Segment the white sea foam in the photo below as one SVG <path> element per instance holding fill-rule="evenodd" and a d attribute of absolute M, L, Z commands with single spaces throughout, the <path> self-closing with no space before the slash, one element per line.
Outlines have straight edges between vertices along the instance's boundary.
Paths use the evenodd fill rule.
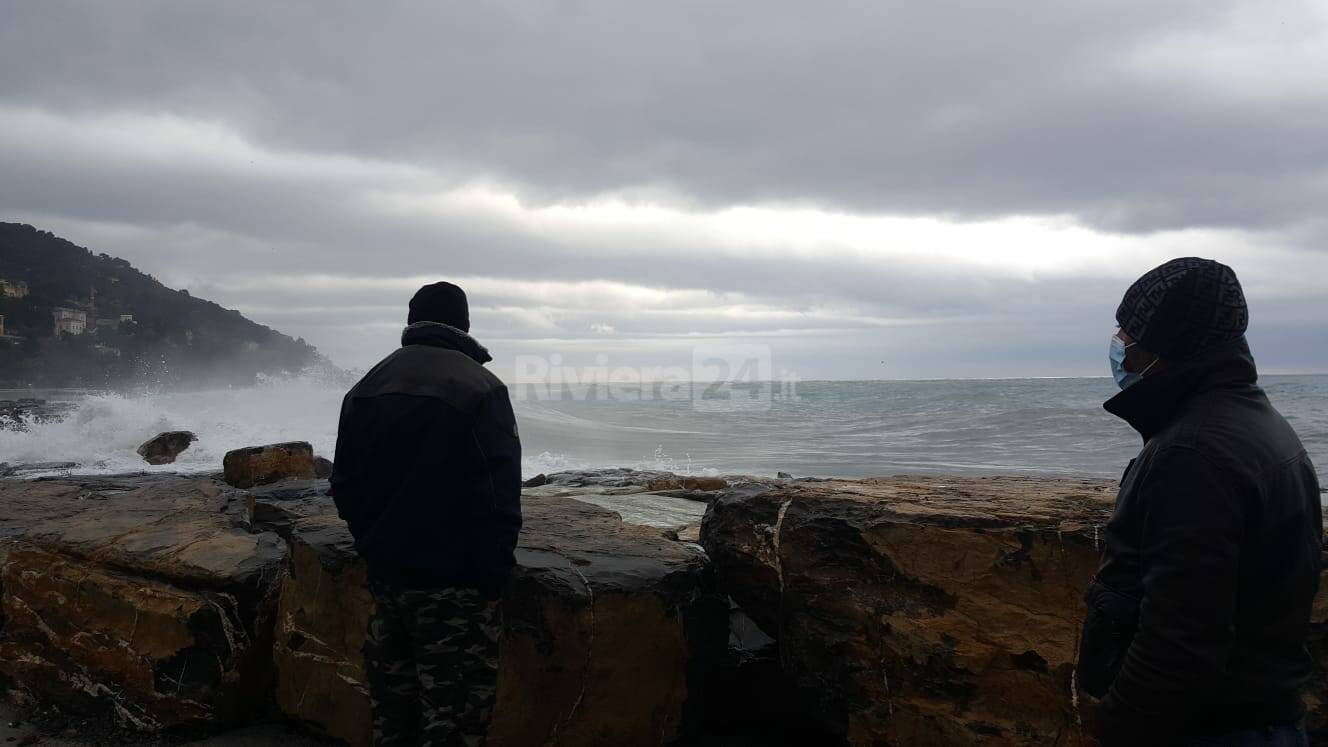
<path fill-rule="evenodd" d="M 0 463 L 76 462 L 79 474 L 110 474 L 134 471 L 203 472 L 220 470 L 225 452 L 241 447 L 297 440 L 311 442 L 316 454 L 333 458 L 340 405 L 345 386 L 308 377 L 272 380 L 251 388 L 192 392 L 79 395 L 71 398 L 78 408 L 61 422 L 29 423 L 25 431 L 0 430 Z M 193 431 L 199 439 L 171 465 L 149 466 L 134 452 L 142 442 L 169 429 Z M 606 466 L 572 458 L 558 451 L 527 449 L 523 462 L 523 476 Z M 593 422 L 569 416 L 555 425 L 561 433 L 596 427 Z M 54 472 L 28 472 L 33 477 Z M 522 414 L 521 421 L 539 419 Z M 525 408 L 517 403 L 518 413 Z"/>
<path fill-rule="evenodd" d="M 804 382 L 795 401 L 776 401 L 764 412 L 714 412 L 685 401 L 514 401 L 522 441 L 524 475 L 615 466 L 655 469 L 695 475 L 722 473 L 772 475 L 781 470 L 800 476 L 859 476 L 904 473 L 991 473 L 1114 476 L 1139 448 L 1137 434 L 1102 410 L 1101 402 L 1115 390 L 1109 381 L 1069 379 L 977 382 Z M 318 453 L 333 458 L 338 412 L 347 383 L 310 377 L 273 381 L 248 389 L 143 395 L 97 395 L 74 398 L 79 406 L 64 422 L 32 424 L 27 432 L 0 431 L 0 462 L 75 461 L 81 472 L 118 472 L 138 470 L 218 471 L 226 450 L 293 439 L 310 441 Z M 1328 377 L 1265 377 L 1269 396 L 1293 423 L 1328 481 Z M 200 438 L 175 464 L 148 468 L 133 451 L 140 443 L 163 430 L 190 429 Z"/>
<path fill-rule="evenodd" d="M 245 446 L 295 440 L 310 441 L 316 453 L 331 456 L 335 443 L 336 423 L 342 391 L 312 379 L 283 379 L 244 389 L 148 394 L 102 394 L 79 397 L 77 409 L 61 422 L 31 423 L 25 431 L 0 430 L 0 462 L 77 461 L 80 472 L 171 471 L 209 471 L 219 469 L 225 452 Z M 199 439 L 172 464 L 150 467 L 134 452 L 138 445 L 161 431 L 184 430 L 195 432 Z"/>

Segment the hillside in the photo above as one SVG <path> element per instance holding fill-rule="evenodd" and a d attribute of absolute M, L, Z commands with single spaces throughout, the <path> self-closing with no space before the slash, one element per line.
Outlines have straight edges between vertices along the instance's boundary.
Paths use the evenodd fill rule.
<path fill-rule="evenodd" d="M 243 385 L 253 383 L 257 376 L 296 373 L 322 360 L 316 350 L 301 339 L 293 339 L 212 302 L 167 287 L 122 259 L 94 252 L 25 224 L 0 223 L 0 327 L 0 387 L 112 387 L 142 385 Z"/>

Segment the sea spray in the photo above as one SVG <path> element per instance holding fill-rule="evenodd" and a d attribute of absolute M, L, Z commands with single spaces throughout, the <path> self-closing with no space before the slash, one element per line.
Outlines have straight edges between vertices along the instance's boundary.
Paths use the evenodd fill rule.
<path fill-rule="evenodd" d="M 778 401 L 763 412 L 713 412 L 695 409 L 688 400 L 615 401 L 592 398 L 513 402 L 523 446 L 523 474 L 618 466 L 665 470 L 693 475 L 730 474 L 863 477 L 887 474 L 1005 474 L 1115 477 L 1139 448 L 1137 434 L 1100 408 L 1109 379 L 912 382 L 803 382 L 796 402 Z M 89 470 L 113 472 L 148 468 L 133 452 L 140 443 L 166 429 L 193 430 L 200 438 L 176 463 L 151 470 L 217 470 L 226 449 L 290 440 L 309 440 L 320 454 L 332 458 L 341 399 L 349 382 L 308 376 L 265 380 L 258 387 L 197 392 L 143 391 L 119 395 L 63 395 L 80 405 L 63 423 L 31 424 L 27 433 L 0 431 L 0 462 L 78 461 Z M 1295 424 L 1327 485 L 1328 481 L 1328 376 L 1267 377 L 1263 381 L 1272 399 Z M 0 399 L 38 396 L 57 401 L 57 393 L 16 392 L 0 395 Z"/>
<path fill-rule="evenodd" d="M 233 448 L 292 440 L 310 441 L 317 453 L 331 456 L 335 445 L 336 421 L 343 391 L 310 378 L 271 379 L 249 388 L 188 392 L 147 392 L 88 394 L 73 398 L 77 408 L 60 422 L 30 423 L 24 431 L 0 431 L 0 462 L 19 463 L 64 460 L 78 462 L 80 472 L 109 473 L 144 470 L 155 471 L 197 472 L 219 470 L 223 455 Z M 141 443 L 165 430 L 190 430 L 199 440 L 172 465 L 148 466 L 134 451 Z"/>

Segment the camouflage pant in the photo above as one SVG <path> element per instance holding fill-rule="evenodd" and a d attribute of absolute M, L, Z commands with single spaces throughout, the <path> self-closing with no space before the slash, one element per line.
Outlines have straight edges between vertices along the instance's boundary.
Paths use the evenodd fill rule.
<path fill-rule="evenodd" d="M 363 650 L 371 698 L 375 745 L 398 747 L 465 745 L 471 747 L 483 744 L 495 698 L 501 613 L 498 603 L 485 600 L 476 590 L 460 588 L 421 590 L 392 588 L 374 584 L 371 588 L 376 604 Z"/>

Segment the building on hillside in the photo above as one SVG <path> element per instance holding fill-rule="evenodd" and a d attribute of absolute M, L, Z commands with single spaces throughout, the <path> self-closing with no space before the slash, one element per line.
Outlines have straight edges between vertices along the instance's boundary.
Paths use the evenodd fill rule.
<path fill-rule="evenodd" d="M 5 316 L 2 314 L 0 314 L 0 337 L 6 337 L 5 328 Z"/>
<path fill-rule="evenodd" d="M 54 333 L 57 337 L 62 334 L 81 335 L 87 330 L 87 314 L 83 311 L 69 308 L 57 307 L 52 311 L 54 322 Z"/>
<path fill-rule="evenodd" d="M 120 314 L 119 317 L 119 323 L 131 323 L 135 322 L 133 314 Z"/>
<path fill-rule="evenodd" d="M 27 296 L 29 292 L 28 286 L 25 281 L 13 281 L 4 279 L 0 279 L 0 296 L 11 298 L 23 298 Z"/>

